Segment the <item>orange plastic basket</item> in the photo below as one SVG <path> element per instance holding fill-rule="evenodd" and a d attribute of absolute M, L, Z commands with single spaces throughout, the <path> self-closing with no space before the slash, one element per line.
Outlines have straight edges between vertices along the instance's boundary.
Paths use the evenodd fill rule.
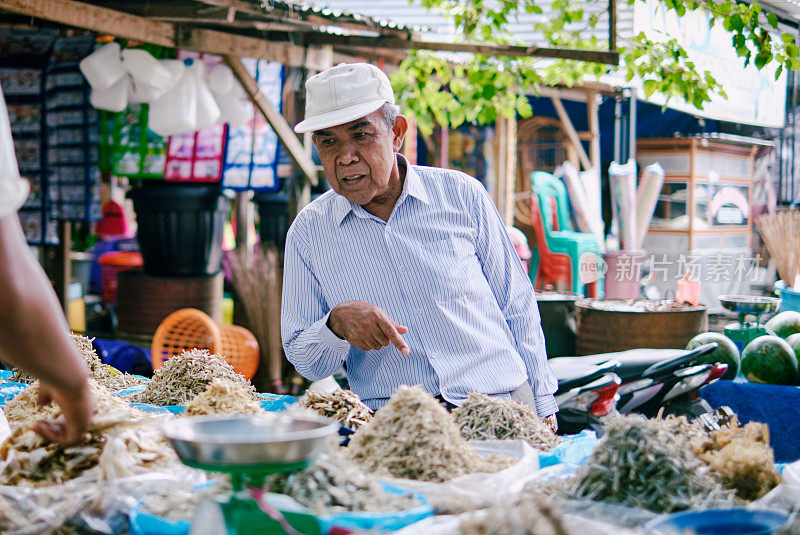
<path fill-rule="evenodd" d="M 225 357 L 226 361 L 231 364 L 235 371 L 249 380 L 254 376 L 259 364 L 259 346 L 253 334 L 248 330 L 240 326 L 219 324 L 201 310 L 186 308 L 174 312 L 165 318 L 156 330 L 151 347 L 153 368 L 158 370 L 166 360 L 189 349 L 205 349 Z"/>

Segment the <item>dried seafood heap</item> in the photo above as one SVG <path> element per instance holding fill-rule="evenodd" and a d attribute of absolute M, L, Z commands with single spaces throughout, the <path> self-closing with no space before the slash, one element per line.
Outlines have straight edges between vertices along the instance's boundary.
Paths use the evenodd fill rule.
<path fill-rule="evenodd" d="M 79 349 L 87 365 L 90 375 L 96 382 L 112 391 L 120 390 L 147 382 L 143 378 L 121 372 L 110 366 L 103 363 L 92 345 L 92 339 L 72 333 L 72 337 Z M 35 381 L 34 377 L 16 368 L 14 373 L 9 380 L 26 384 L 31 384 Z"/>
<path fill-rule="evenodd" d="M 155 427 L 133 422 L 130 408 L 96 417 L 83 440 L 76 445 L 64 446 L 49 442 L 33 431 L 32 426 L 19 426 L 0 448 L 0 484 L 31 487 L 52 485 L 79 478 L 90 480 L 110 479 L 132 476 L 138 471 L 164 466 L 176 462 L 174 454 L 160 438 Z"/>
<path fill-rule="evenodd" d="M 649 420 L 636 414 L 611 419 L 607 425 L 607 435 L 599 442 L 587 464 L 580 468 L 570 490 L 578 497 L 627 505 L 665 513 L 703 506 L 719 506 L 730 505 L 733 498 L 730 491 L 725 491 L 694 452 L 690 440 L 675 430 L 685 425 L 685 419 L 671 418 Z"/>
<path fill-rule="evenodd" d="M 351 458 L 368 471 L 382 473 L 399 478 L 441 482 L 470 473 L 485 471 L 495 472 L 507 467 L 515 461 L 505 458 L 484 459 L 468 445 L 448 412 L 429 394 L 418 387 L 401 386 L 385 406 L 376 413 L 371 422 L 355 433 L 347 449 Z"/>
<path fill-rule="evenodd" d="M 569 535 L 570 531 L 565 527 L 562 515 L 549 500 L 529 496 L 521 498 L 512 504 L 492 507 L 463 519 L 460 525 L 462 535 Z"/>
<path fill-rule="evenodd" d="M 39 383 L 35 382 L 8 402 L 3 409 L 12 429 L 32 424 L 42 419 L 51 419 L 61 413 L 59 407 L 52 403 L 45 406 L 38 406 L 37 401 L 39 390 Z M 96 414 L 125 410 L 130 408 L 128 404 L 118 397 L 112 395 L 108 389 L 100 385 L 93 379 L 88 379 L 93 399 L 94 410 Z M 133 416 L 141 415 L 141 411 L 132 411 Z"/>
<path fill-rule="evenodd" d="M 757 500 L 780 483 L 781 478 L 774 468 L 774 455 L 769 443 L 769 433 L 766 425 L 752 422 L 740 428 L 735 420 L 730 427 L 711 433 L 711 441 L 706 443 L 699 453 L 701 459 L 708 464 L 713 474 L 719 478 L 725 488 L 734 490 L 740 499 L 751 501 Z"/>
<path fill-rule="evenodd" d="M 385 512 L 405 510 L 419 506 L 420 502 L 410 495 L 406 494 L 399 495 L 386 492 L 374 477 L 365 473 L 352 463 L 335 454 L 323 454 L 312 465 L 297 473 L 274 475 L 269 477 L 266 488 L 271 491 L 288 495 L 318 514 L 331 514 L 349 511 Z"/>
<path fill-rule="evenodd" d="M 455 422 L 459 427 L 462 435 L 468 440 L 485 440 L 489 439 L 510 440 L 525 440 L 533 447 L 540 451 L 547 451 L 558 445 L 562 441 L 545 422 L 541 420 L 531 408 L 509 399 L 494 398 L 480 393 L 470 393 L 463 405 L 452 412 Z"/>
<path fill-rule="evenodd" d="M 153 516 L 164 519 L 176 521 L 185 520 L 192 520 L 197 508 L 202 501 L 209 497 L 220 496 L 230 493 L 230 483 L 218 483 L 199 489 L 188 490 L 184 489 L 171 489 L 162 491 L 149 497 L 142 502 L 142 511 Z"/>
<path fill-rule="evenodd" d="M 372 417 L 372 412 L 360 399 L 356 394 L 349 390 L 339 389 L 332 393 L 326 393 L 307 391 L 299 401 L 301 405 L 309 408 L 323 416 L 335 419 L 342 425 L 351 429 L 355 430 L 369 422 Z"/>
<path fill-rule="evenodd" d="M 213 354 L 206 350 L 192 349 L 170 358 L 158 369 L 143 391 L 130 397 L 130 401 L 160 405 L 182 405 L 190 401 L 196 396 L 206 390 L 215 378 L 223 378 L 246 386 L 250 389 L 252 400 L 258 399 L 255 390 L 244 377 L 236 373 L 233 367 L 221 355 Z"/>
<path fill-rule="evenodd" d="M 186 415 L 235 414 L 259 414 L 267 412 L 253 399 L 252 388 L 248 383 L 236 382 L 223 378 L 215 378 L 207 388 L 186 405 Z"/>

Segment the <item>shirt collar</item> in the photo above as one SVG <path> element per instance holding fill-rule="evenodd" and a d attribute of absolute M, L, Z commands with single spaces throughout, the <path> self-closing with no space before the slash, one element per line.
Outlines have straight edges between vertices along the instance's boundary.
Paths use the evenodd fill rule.
<path fill-rule="evenodd" d="M 403 155 L 399 154 L 397 156 L 399 165 L 405 167 L 406 171 L 402 192 L 397 202 L 398 205 L 402 203 L 406 197 L 411 196 L 427 204 L 429 203 L 429 198 L 418 174 Z M 346 216 L 355 210 L 358 205 L 349 201 L 343 196 L 337 194 L 334 198 L 334 219 L 337 225 L 341 225 Z"/>

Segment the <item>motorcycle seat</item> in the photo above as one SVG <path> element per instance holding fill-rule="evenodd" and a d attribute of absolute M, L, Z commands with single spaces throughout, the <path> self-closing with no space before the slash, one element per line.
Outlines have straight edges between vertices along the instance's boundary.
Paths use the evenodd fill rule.
<path fill-rule="evenodd" d="M 611 370 L 619 376 L 623 383 L 641 376 L 651 366 L 658 363 L 688 354 L 688 350 L 670 349 L 653 349 L 645 348 L 625 351 L 575 357 L 558 357 L 549 360 L 552 368 L 554 362 L 570 359 L 577 362 L 570 362 L 577 370 L 580 363 L 586 369 L 611 360 L 617 361 L 619 366 Z M 561 385 L 561 374 L 554 369 L 555 374 L 559 379 Z M 561 369 L 566 368 L 567 361 L 557 367 Z"/>

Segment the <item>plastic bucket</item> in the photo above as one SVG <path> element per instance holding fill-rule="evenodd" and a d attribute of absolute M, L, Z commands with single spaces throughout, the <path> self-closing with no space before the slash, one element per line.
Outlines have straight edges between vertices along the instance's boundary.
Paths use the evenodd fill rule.
<path fill-rule="evenodd" d="M 780 311 L 795 311 L 800 312 L 800 291 L 788 288 L 782 288 L 780 291 L 781 302 L 780 307 Z"/>
<path fill-rule="evenodd" d="M 117 276 L 120 271 L 136 269 L 141 268 L 143 263 L 142 256 L 139 252 L 112 251 L 103 254 L 99 257 L 98 261 L 101 267 L 102 279 L 102 297 L 104 302 L 108 304 L 116 302 L 117 290 L 118 285 Z"/>
<path fill-rule="evenodd" d="M 217 185 L 211 186 L 191 184 L 148 183 L 144 187 L 130 191 L 127 196 L 132 199 L 138 223 L 137 236 L 144 262 L 144 270 L 147 274 L 157 276 L 187 276 L 214 275 L 221 270 L 223 226 L 229 210 L 230 202 Z"/>
<path fill-rule="evenodd" d="M 634 299 L 640 296 L 641 273 L 643 263 L 646 253 L 642 251 L 628 251 L 623 250 L 607 252 L 603 255 L 606 265 L 606 271 L 604 279 L 605 299 Z"/>

